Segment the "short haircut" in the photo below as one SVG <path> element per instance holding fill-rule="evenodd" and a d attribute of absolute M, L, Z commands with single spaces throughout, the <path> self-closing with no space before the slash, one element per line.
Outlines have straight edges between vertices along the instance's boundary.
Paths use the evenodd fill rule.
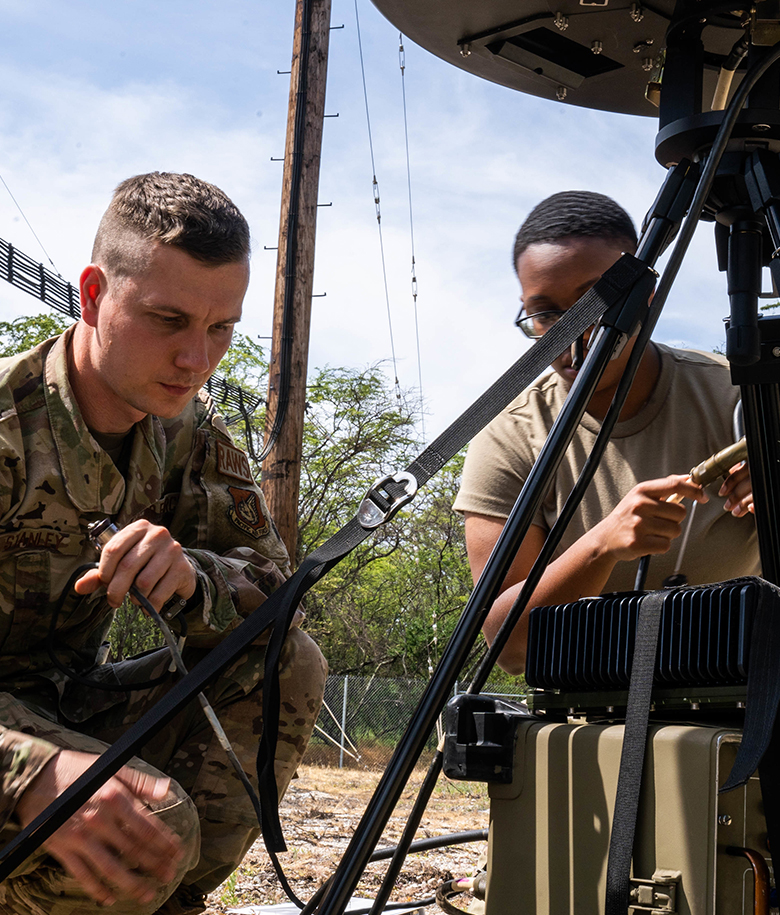
<path fill-rule="evenodd" d="M 141 267 L 147 243 L 151 241 L 179 248 L 203 263 L 215 266 L 249 260 L 250 236 L 248 224 L 239 210 L 219 188 L 188 174 L 152 172 L 129 178 L 119 184 L 98 228 L 92 252 L 92 261 L 119 275 L 130 275 Z"/>
<path fill-rule="evenodd" d="M 567 238 L 580 238 L 584 237 L 628 241 L 633 252 L 637 243 L 637 234 L 630 216 L 612 199 L 602 194 L 588 191 L 568 191 L 553 194 L 535 207 L 521 226 L 515 238 L 513 252 L 513 266 L 517 269 L 517 261 L 527 248 L 533 244 L 554 243 Z"/>

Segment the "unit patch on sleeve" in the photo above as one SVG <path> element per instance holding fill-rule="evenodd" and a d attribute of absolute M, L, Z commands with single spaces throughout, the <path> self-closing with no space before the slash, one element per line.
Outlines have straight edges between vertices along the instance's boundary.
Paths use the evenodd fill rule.
<path fill-rule="evenodd" d="M 219 473 L 250 483 L 254 482 L 248 458 L 240 449 L 225 442 L 217 440 L 217 469 Z"/>
<path fill-rule="evenodd" d="M 228 508 L 228 517 L 237 527 L 252 537 L 258 538 L 268 532 L 268 523 L 262 511 L 260 501 L 256 492 L 231 486 L 227 487 L 234 503 Z"/>

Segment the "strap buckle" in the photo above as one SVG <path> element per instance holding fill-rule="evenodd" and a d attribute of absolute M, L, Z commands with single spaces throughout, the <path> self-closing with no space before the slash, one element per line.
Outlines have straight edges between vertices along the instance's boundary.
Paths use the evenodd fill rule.
<path fill-rule="evenodd" d="M 396 514 L 398 510 L 412 500 L 417 492 L 418 484 L 414 475 L 406 471 L 400 471 L 377 479 L 368 490 L 359 507 L 357 514 L 357 520 L 363 528 L 371 530 L 376 528 L 388 521 Z M 388 487 L 392 482 L 406 487 L 403 492 L 398 492 L 396 487 L 392 487 L 392 493 Z"/>

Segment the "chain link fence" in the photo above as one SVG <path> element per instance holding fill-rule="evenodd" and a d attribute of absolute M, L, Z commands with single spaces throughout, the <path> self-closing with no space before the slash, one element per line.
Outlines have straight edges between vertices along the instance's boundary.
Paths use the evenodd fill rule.
<path fill-rule="evenodd" d="M 323 706 L 304 758 L 305 764 L 335 767 L 384 770 L 407 727 L 429 681 L 418 679 L 347 676 L 332 675 L 327 678 Z M 426 764 L 435 751 L 439 738 L 435 730 L 429 737 L 420 762 Z M 518 694 L 502 698 L 522 699 Z M 454 694 L 460 692 L 456 683 Z"/>

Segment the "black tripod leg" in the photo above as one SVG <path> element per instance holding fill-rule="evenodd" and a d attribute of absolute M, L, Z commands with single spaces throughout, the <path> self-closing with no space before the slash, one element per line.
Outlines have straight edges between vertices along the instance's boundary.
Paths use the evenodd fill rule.
<path fill-rule="evenodd" d="M 774 583 L 780 583 L 780 517 L 777 511 L 780 499 L 780 320 L 775 316 L 758 317 L 758 299 L 761 277 L 763 229 L 767 229 L 772 242 L 772 260 L 777 260 L 774 255 L 780 248 L 780 161 L 776 155 L 761 151 L 752 154 L 745 166 L 745 182 L 752 208 L 759 215 L 734 220 L 730 229 L 728 252 L 728 276 L 731 310 L 728 334 L 732 335 L 732 326 L 750 321 L 756 326 L 755 358 L 745 362 L 738 351 L 734 360 L 728 348 L 726 353 L 732 364 L 732 381 L 740 385 L 763 577 Z M 753 317 L 747 313 L 752 306 Z M 742 338 L 740 331 L 734 341 Z"/>
<path fill-rule="evenodd" d="M 728 325 L 726 337 L 726 355 L 732 365 L 747 366 L 758 362 L 760 355 L 757 302 L 760 291 L 763 226 L 763 220 L 754 214 L 739 217 L 732 222 L 729 237 L 727 275 L 731 317 Z"/>
<path fill-rule="evenodd" d="M 320 915 L 339 915 L 345 911 L 356 886 L 409 777 L 440 712 L 446 703 L 455 680 L 478 635 L 490 607 L 542 500 L 606 366 L 624 335 L 636 326 L 637 315 L 616 308 L 613 326 L 602 327 L 536 462 L 474 590 L 412 720 L 400 742 L 323 897 L 314 905 L 307 906 L 301 915 L 316 911 Z M 653 241 L 640 247 L 645 263 L 652 264 L 677 227 L 666 213 L 664 220 L 654 221 L 650 235 Z M 669 173 L 675 184 L 685 182 L 684 175 L 677 169 Z M 686 208 L 679 206 L 680 217 Z"/>
<path fill-rule="evenodd" d="M 315 911 L 321 915 L 340 915 L 345 912 L 355 888 L 434 726 L 439 713 L 449 697 L 456 678 L 478 636 L 488 611 L 541 502 L 554 473 L 568 446 L 596 387 L 623 335 L 617 328 L 601 330 L 575 382 L 506 525 L 462 614 L 414 716 L 393 755 L 331 881 L 331 885 L 316 909 L 306 906 L 301 915 Z"/>
<path fill-rule="evenodd" d="M 780 318 L 773 316 L 758 317 L 758 297 L 760 293 L 761 267 L 765 259 L 762 250 L 764 227 L 768 230 L 772 243 L 771 260 L 777 263 L 776 255 L 780 247 L 780 164 L 776 155 L 760 152 L 752 155 L 745 166 L 745 181 L 752 208 L 757 215 L 736 218 L 731 225 L 728 247 L 728 280 L 731 310 L 727 341 L 734 343 L 734 349 L 726 348 L 732 367 L 732 381 L 740 385 L 763 578 L 776 584 L 780 583 L 780 521 L 777 510 L 780 501 Z M 770 851 L 776 875 L 780 854 L 780 782 L 778 778 L 778 763 L 780 759 L 780 729 L 777 722 L 777 698 L 770 689 L 758 704 L 773 735 L 758 767 Z M 760 668 L 755 642 L 751 654 L 748 688 L 748 706 L 743 745 L 757 739 L 751 716 L 757 681 L 767 689 L 766 678 L 776 682 L 777 671 Z M 749 354 L 740 347 L 751 335 L 744 336 L 744 328 L 753 323 L 756 337 Z M 760 669 L 764 679 L 756 676 Z"/>
<path fill-rule="evenodd" d="M 780 585 L 780 520 L 777 509 L 780 501 L 780 387 L 777 383 L 757 384 L 740 382 L 750 469 L 763 578 Z M 764 338 L 769 330 L 773 349 L 780 345 L 780 320 L 776 318 L 769 320 L 763 318 L 760 327 Z M 732 373 L 735 380 L 750 371 L 734 369 Z"/>

